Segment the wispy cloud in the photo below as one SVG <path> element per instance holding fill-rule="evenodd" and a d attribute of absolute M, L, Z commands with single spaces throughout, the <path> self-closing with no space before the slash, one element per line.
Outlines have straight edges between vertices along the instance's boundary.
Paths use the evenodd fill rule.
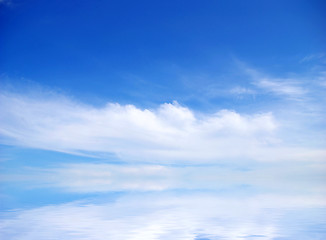
<path fill-rule="evenodd" d="M 300 84 L 299 82 L 294 81 L 290 79 L 278 79 L 262 78 L 257 81 L 254 84 L 260 88 L 264 89 L 268 92 L 293 98 L 297 99 L 304 96 L 307 92 Z"/>
<path fill-rule="evenodd" d="M 289 78 L 275 78 L 267 76 L 266 75 L 261 73 L 254 69 L 246 67 L 245 70 L 252 78 L 253 80 L 252 84 L 257 87 L 265 91 L 265 92 L 281 96 L 296 100 L 299 100 L 305 97 L 309 90 L 303 86 L 303 82 L 295 79 Z"/>
<path fill-rule="evenodd" d="M 301 63 L 309 62 L 315 60 L 319 60 L 325 57 L 326 55 L 325 53 L 315 53 L 317 54 L 313 54 L 307 55 L 300 60 L 300 64 Z"/>
<path fill-rule="evenodd" d="M 285 133 L 289 136 L 293 136 L 293 141 L 296 141 L 294 139 L 306 139 L 314 133 L 314 137 L 319 139 L 323 142 L 318 133 L 324 131 L 325 121 L 324 122 L 326 110 L 324 106 L 326 101 L 325 96 L 325 91 L 323 87 L 325 80 L 325 67 L 310 68 L 303 73 L 299 74 L 291 73 L 283 73 L 284 77 L 279 74 L 277 75 L 281 77 L 275 77 L 271 75 L 247 66 L 245 63 L 240 62 L 239 64 L 242 70 L 249 76 L 252 86 L 256 92 L 255 96 L 259 99 L 263 101 L 266 108 L 269 106 L 275 117 L 281 118 L 283 119 L 282 123 L 287 126 L 283 130 L 289 130 L 293 132 Z M 304 134 L 300 136 L 296 135 L 299 131 Z"/>

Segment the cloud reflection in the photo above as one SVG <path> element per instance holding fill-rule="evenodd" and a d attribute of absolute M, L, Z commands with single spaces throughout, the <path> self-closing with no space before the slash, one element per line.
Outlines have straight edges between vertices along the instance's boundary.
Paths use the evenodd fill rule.
<path fill-rule="evenodd" d="M 40 239 L 117 239 L 231 239 L 293 239 L 293 229 L 300 233 L 307 225 L 325 223 L 322 211 L 311 211 L 316 208 L 325 209 L 326 202 L 325 198 L 321 197 L 272 195 L 239 196 L 235 197 L 209 193 L 180 193 L 162 192 L 160 193 L 136 194 L 127 194 L 108 204 L 103 198 L 97 202 L 93 198 L 91 202 L 72 202 L 67 204 L 48 206 L 27 210 L 20 210 L 7 214 L 6 219 L 1 222 L 1 235 L 11 239 L 31 240 Z M 304 216 L 305 222 L 296 221 L 300 216 L 290 215 L 295 211 L 302 213 L 305 209 L 309 209 L 309 213 Z M 315 233 L 316 238 L 324 236 L 325 232 Z M 301 239 L 312 239 L 308 235 L 301 235 Z M 295 221 L 297 225 L 290 224 Z M 290 228 L 287 230 L 286 222 Z"/>

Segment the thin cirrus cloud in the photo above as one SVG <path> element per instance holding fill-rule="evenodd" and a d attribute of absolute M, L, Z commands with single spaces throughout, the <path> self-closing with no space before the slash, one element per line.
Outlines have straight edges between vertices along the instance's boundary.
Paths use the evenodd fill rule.
<path fill-rule="evenodd" d="M 253 80 L 252 84 L 259 89 L 263 90 L 267 93 L 273 94 L 285 97 L 289 99 L 296 100 L 302 100 L 309 92 L 307 88 L 304 88 L 303 83 L 305 82 L 290 78 L 275 78 L 267 76 L 261 73 L 254 69 L 248 67 L 241 63 L 243 69 Z"/>
<path fill-rule="evenodd" d="M 317 53 L 313 54 L 307 55 L 300 60 L 300 63 L 310 62 L 315 60 L 319 60 L 323 59 L 326 55 L 325 53 Z"/>
<path fill-rule="evenodd" d="M 304 88 L 299 85 L 299 83 L 294 81 L 290 79 L 275 79 L 261 78 L 263 79 L 259 79 L 259 81 L 255 82 L 255 85 L 260 88 L 264 89 L 269 92 L 279 95 L 281 95 L 293 98 L 299 98 L 304 96 L 307 92 Z"/>

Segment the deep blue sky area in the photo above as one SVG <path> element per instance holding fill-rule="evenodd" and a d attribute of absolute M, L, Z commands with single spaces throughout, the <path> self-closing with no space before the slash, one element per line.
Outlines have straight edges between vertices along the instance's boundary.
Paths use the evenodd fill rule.
<path fill-rule="evenodd" d="M 19 82 L 24 81 L 33 81 L 49 87 L 56 87 L 73 95 L 82 96 L 86 94 L 104 98 L 109 101 L 138 102 L 145 104 L 150 98 L 153 102 L 153 95 L 157 95 L 157 102 L 172 101 L 174 96 L 190 95 L 191 89 L 185 88 L 184 81 L 190 76 L 204 76 L 217 84 L 225 84 L 234 78 L 234 59 L 239 59 L 260 68 L 269 67 L 269 71 L 277 73 L 287 71 L 298 71 L 298 60 L 309 54 L 324 51 L 326 39 L 325 28 L 325 14 L 326 6 L 325 1 L 161 1 L 31 1 L 14 1 L 6 6 L 1 6 L 1 28 L 0 57 L 1 75 L 6 78 L 15 79 Z M 128 89 L 137 90 L 137 94 L 128 92 Z M 209 84 L 203 80 L 201 84 Z"/>

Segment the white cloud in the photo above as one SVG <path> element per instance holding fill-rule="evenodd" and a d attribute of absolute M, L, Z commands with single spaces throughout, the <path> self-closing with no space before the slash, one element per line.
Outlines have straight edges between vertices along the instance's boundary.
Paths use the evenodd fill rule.
<path fill-rule="evenodd" d="M 298 146 L 282 141 L 282 120 L 277 121 L 271 112 L 251 114 L 241 114 L 231 110 L 224 109 L 212 114 L 200 113 L 195 113 L 187 107 L 180 106 L 177 102 L 165 103 L 154 109 L 141 109 L 131 105 L 121 105 L 117 103 L 109 103 L 103 107 L 96 107 L 82 104 L 60 95 L 48 97 L 44 96 L 21 95 L 4 92 L 0 95 L 0 133 L 2 137 L 1 142 L 7 144 L 79 154 L 92 154 L 96 156 L 102 153 L 113 153 L 121 159 L 129 162 L 184 163 L 194 162 L 198 163 L 248 159 L 253 159 L 262 161 L 297 160 L 301 161 L 306 159 L 325 160 L 326 156 L 326 150 L 316 147 L 306 147 L 302 144 Z"/>
<path fill-rule="evenodd" d="M 307 81 L 303 81 L 303 79 L 289 78 L 284 77 L 280 78 L 271 77 L 256 70 L 252 68 L 247 67 L 243 62 L 241 65 L 244 70 L 253 80 L 252 84 L 259 89 L 264 90 L 263 94 L 264 93 L 274 94 L 288 99 L 295 100 L 303 100 L 309 92 L 309 88 L 303 85 Z"/>
<path fill-rule="evenodd" d="M 256 196 L 236 198 L 211 194 L 156 194 L 126 195 L 111 203 L 91 204 L 84 202 L 76 202 L 65 204 L 48 206 L 27 210 L 19 210 L 5 216 L 1 223 L 1 231 L 0 236 L 4 239 L 34 240 L 61 239 L 89 239 L 94 240 L 101 239 L 128 239 L 132 240 L 157 239 L 195 239 L 200 236 L 206 236 L 210 239 L 240 240 L 251 235 L 261 235 L 260 239 L 272 240 L 279 236 L 287 237 L 291 239 L 298 237 L 302 239 L 310 239 L 310 232 L 305 235 L 302 229 L 306 226 L 295 219 L 301 217 L 296 214 L 286 221 L 281 223 L 288 209 L 311 209 L 325 206 L 325 199 L 321 197 L 297 196 L 260 195 Z M 319 223 L 322 219 L 316 219 L 316 216 L 305 214 L 305 220 Z M 294 227 L 300 236 L 290 235 L 293 228 L 291 224 L 293 220 L 300 223 Z"/>
<path fill-rule="evenodd" d="M 293 98 L 298 98 L 304 96 L 307 92 L 307 90 L 302 87 L 299 83 L 290 79 L 276 79 L 262 78 L 257 81 L 254 84 L 259 87 L 264 89 L 269 92 L 279 95 L 282 95 L 287 96 Z"/>
<path fill-rule="evenodd" d="M 252 153 L 261 148 L 268 147 L 273 138 L 273 134 L 277 129 L 277 123 L 271 113 L 262 113 L 250 115 L 244 115 L 228 110 L 222 110 L 214 114 L 201 114 L 197 115 L 188 108 L 180 106 L 177 102 L 161 104 L 157 109 L 141 109 L 131 105 L 120 105 L 116 103 L 109 103 L 104 107 L 93 107 L 74 102 L 61 96 L 49 98 L 38 98 L 27 96 L 4 93 L 0 95 L 0 105 L 1 109 L 0 122 L 1 126 L 0 131 L 4 138 L 2 142 L 28 147 L 78 153 L 89 152 L 111 152 L 126 160 L 151 161 L 173 161 L 180 160 L 211 161 L 220 158 L 246 157 L 250 148 Z"/>

